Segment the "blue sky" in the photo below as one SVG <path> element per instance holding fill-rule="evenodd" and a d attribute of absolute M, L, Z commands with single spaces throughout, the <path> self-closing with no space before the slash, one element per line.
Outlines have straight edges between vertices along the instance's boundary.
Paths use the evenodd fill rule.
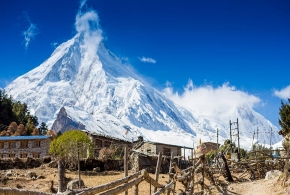
<path fill-rule="evenodd" d="M 289 77 L 290 63 L 290 4 L 288 0 L 281 1 L 253 0 L 245 1 L 235 0 L 221 1 L 211 0 L 195 1 L 149 0 L 143 1 L 121 0 L 87 0 L 86 5 L 87 9 L 94 9 L 98 13 L 100 25 L 103 31 L 104 41 L 107 47 L 123 60 L 125 64 L 131 64 L 137 72 L 156 88 L 162 91 L 168 86 L 181 97 L 188 95 L 184 89 L 192 83 L 197 88 L 206 88 L 210 87 L 214 90 L 225 85 L 231 90 L 235 90 L 258 98 L 250 101 L 254 109 L 278 126 L 278 113 L 281 99 L 290 98 L 290 81 Z M 3 88 L 17 77 L 36 67 L 49 57 L 57 45 L 73 37 L 76 33 L 74 25 L 76 15 L 80 5 L 80 1 L 70 0 L 59 1 L 55 0 L 37 1 L 33 0 L 0 0 L 0 20 L 1 24 L 0 37 L 0 62 L 1 66 L 0 77 L 0 87 Z"/>

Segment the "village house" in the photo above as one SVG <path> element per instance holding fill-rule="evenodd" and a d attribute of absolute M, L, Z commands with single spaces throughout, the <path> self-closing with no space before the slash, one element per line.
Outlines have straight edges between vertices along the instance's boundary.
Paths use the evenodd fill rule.
<path fill-rule="evenodd" d="M 99 152 L 102 148 L 106 147 L 109 148 L 112 146 L 124 146 L 125 144 L 129 147 L 127 148 L 132 148 L 132 142 L 116 138 L 107 135 L 101 134 L 99 134 L 95 132 L 91 132 L 86 130 L 82 130 L 83 132 L 87 134 L 88 138 L 89 137 L 93 144 L 94 156 L 97 157 L 99 156 Z"/>
<path fill-rule="evenodd" d="M 0 158 L 28 158 L 26 157 L 40 158 L 46 156 L 48 153 L 49 146 L 52 139 L 48 136 L 1 136 L 0 139 Z"/>
<path fill-rule="evenodd" d="M 197 146 L 196 152 L 197 154 L 200 153 L 204 153 L 204 154 L 211 151 L 217 150 L 219 148 L 220 144 L 219 143 L 217 147 L 217 143 L 211 142 L 204 142 L 202 143 L 200 144 L 202 145 Z"/>
<path fill-rule="evenodd" d="M 158 155 L 160 151 L 163 155 L 168 156 L 170 156 L 172 152 L 173 154 L 173 156 L 182 156 L 182 150 L 184 150 L 183 154 L 185 153 L 185 149 L 189 149 L 191 150 L 190 154 L 192 154 L 192 152 L 193 148 L 186 147 L 182 146 L 168 144 L 155 142 L 145 141 L 144 141 L 142 136 L 139 136 L 137 141 L 134 141 L 134 148 L 133 146 L 134 151 L 139 151 L 137 152 L 143 153 L 149 155 Z"/>

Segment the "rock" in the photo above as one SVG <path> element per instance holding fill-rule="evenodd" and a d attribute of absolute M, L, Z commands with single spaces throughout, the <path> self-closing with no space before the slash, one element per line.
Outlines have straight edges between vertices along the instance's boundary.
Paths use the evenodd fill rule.
<path fill-rule="evenodd" d="M 37 176 L 36 173 L 31 171 L 28 171 L 27 173 L 27 177 L 32 178 L 34 177 L 36 180 Z"/>
<path fill-rule="evenodd" d="M 45 176 L 40 175 L 36 177 L 38 178 L 36 179 L 45 179 Z"/>
<path fill-rule="evenodd" d="M 57 168 L 58 167 L 58 163 L 56 161 L 52 161 L 48 163 L 48 167 L 53 168 Z"/>
<path fill-rule="evenodd" d="M 271 170 L 273 171 L 269 171 L 266 173 L 265 180 L 268 180 L 276 177 L 281 175 L 283 173 L 281 171 L 277 170 Z"/>
<path fill-rule="evenodd" d="M 101 168 L 100 167 L 97 167 L 93 168 L 93 171 L 96 172 L 100 172 L 101 170 Z"/>
<path fill-rule="evenodd" d="M 77 179 L 75 179 L 71 181 L 67 184 L 67 190 L 79 189 L 77 188 L 79 188 L 79 180 Z M 84 183 L 83 180 L 80 180 L 80 183 L 81 187 L 80 185 L 81 188 L 84 187 Z"/>
<path fill-rule="evenodd" d="M 6 175 L 7 177 L 11 177 L 12 175 L 12 170 L 8 170 L 6 173 Z"/>

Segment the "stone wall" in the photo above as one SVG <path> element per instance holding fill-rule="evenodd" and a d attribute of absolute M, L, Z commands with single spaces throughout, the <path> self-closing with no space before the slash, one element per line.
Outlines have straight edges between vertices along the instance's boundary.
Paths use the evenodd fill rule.
<path fill-rule="evenodd" d="M 0 141 L 5 143 L 3 148 L 0 148 L 0 154 L 1 154 L 0 158 L 8 158 L 10 157 L 9 154 L 15 154 L 15 157 L 20 158 L 21 158 L 21 153 L 26 153 L 27 155 L 27 157 L 33 157 L 33 153 L 39 153 L 39 157 L 41 158 L 48 155 L 48 151 L 50 143 L 50 139 L 44 139 L 40 140 L 22 140 Z M 27 147 L 25 148 L 21 148 L 21 142 L 23 141 L 27 141 L 28 143 Z M 40 146 L 38 147 L 33 147 L 33 142 L 35 141 L 40 141 Z M 15 142 L 16 146 L 15 148 L 9 148 L 9 142 Z"/>

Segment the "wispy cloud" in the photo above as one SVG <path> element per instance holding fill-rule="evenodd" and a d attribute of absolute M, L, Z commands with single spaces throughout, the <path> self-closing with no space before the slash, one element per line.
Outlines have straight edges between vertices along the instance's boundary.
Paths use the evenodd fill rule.
<path fill-rule="evenodd" d="M 53 49 L 54 49 L 60 44 L 58 42 L 54 42 L 50 44 Z"/>
<path fill-rule="evenodd" d="M 29 26 L 27 30 L 22 33 L 24 37 L 25 47 L 27 49 L 29 45 L 31 40 L 34 39 L 35 36 L 40 33 L 36 25 L 32 23 L 27 13 L 25 12 L 24 11 L 24 16 L 26 20 L 29 24 Z"/>
<path fill-rule="evenodd" d="M 84 37 L 84 42 L 83 46 L 87 49 L 87 54 L 90 56 L 95 56 L 96 53 L 99 45 L 102 40 L 103 40 L 102 31 L 99 24 L 99 19 L 98 15 L 95 10 L 83 11 L 81 10 L 85 9 L 86 0 L 82 0 L 81 2 L 80 0 L 80 5 L 79 10 L 76 16 L 75 25 L 76 31 L 81 35 Z"/>
<path fill-rule="evenodd" d="M 290 85 L 280 90 L 274 90 L 274 95 L 282 99 L 286 99 L 286 101 L 289 97 L 290 99 Z"/>
<path fill-rule="evenodd" d="M 139 56 L 140 61 L 144 62 L 151 63 L 155 64 L 156 62 L 156 60 L 152 58 L 148 58 L 143 56 L 141 59 Z"/>
<path fill-rule="evenodd" d="M 199 86 L 201 87 L 194 86 L 192 80 L 189 81 L 183 92 L 180 94 L 174 91 L 173 87 L 168 81 L 167 86 L 162 92 L 174 102 L 192 111 L 196 110 L 200 112 L 207 111 L 213 111 L 216 109 L 220 110 L 221 107 L 227 110 L 236 106 L 243 105 L 247 105 L 253 107 L 261 101 L 258 97 L 236 89 L 233 85 L 231 87 L 229 83 L 225 83 L 221 86 L 215 88 L 211 85 Z"/>

